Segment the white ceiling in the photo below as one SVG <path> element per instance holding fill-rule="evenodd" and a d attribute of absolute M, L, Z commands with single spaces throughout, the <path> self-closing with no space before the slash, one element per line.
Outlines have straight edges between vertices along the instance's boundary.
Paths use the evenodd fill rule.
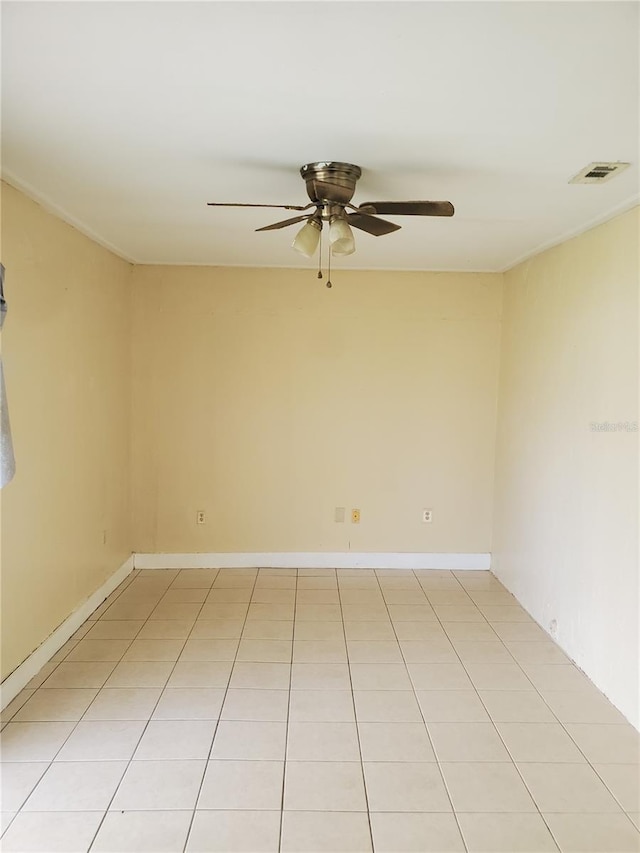
<path fill-rule="evenodd" d="M 288 211 L 211 209 L 207 200 L 303 204 L 307 195 L 297 169 L 307 161 L 333 159 L 357 163 L 363 170 L 354 201 L 389 199 L 449 199 L 457 210 L 453 219 L 396 218 L 403 230 L 378 238 L 356 231 L 357 253 L 335 265 L 360 268 L 498 270 L 632 206 L 638 197 L 638 3 L 625 2 L 322 2 L 4 2 L 2 10 L 2 162 L 4 177 L 119 254 L 135 262 L 298 267 L 305 262 L 289 248 L 297 228 L 257 234 L 253 229 L 291 215 Z M 567 180 L 594 159 L 631 161 L 633 167 L 601 186 L 568 185 Z"/>

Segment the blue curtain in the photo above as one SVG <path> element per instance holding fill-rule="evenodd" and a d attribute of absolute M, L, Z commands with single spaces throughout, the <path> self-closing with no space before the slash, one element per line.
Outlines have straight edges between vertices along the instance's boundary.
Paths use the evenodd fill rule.
<path fill-rule="evenodd" d="M 13 477 L 15 473 L 15 461 L 13 449 L 3 370 L 0 357 L 0 488 L 7 484 Z M 0 329 L 2 329 L 7 311 L 7 304 L 4 297 L 4 266 L 0 263 Z"/>

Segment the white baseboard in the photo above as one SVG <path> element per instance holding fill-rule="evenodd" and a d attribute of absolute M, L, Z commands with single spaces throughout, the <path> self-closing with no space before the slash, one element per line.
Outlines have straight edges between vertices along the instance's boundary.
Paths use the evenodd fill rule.
<path fill-rule="evenodd" d="M 464 554 L 442 553 L 397 553 L 335 552 L 278 552 L 263 553 L 253 552 L 243 553 L 192 553 L 180 554 L 158 553 L 134 553 L 134 564 L 136 569 L 217 568 L 250 568 L 254 567 L 277 568 L 366 568 L 389 569 L 427 569 L 486 570 L 490 569 L 491 558 L 489 553 L 468 553 Z"/>
<path fill-rule="evenodd" d="M 135 568 L 133 554 L 102 586 L 65 619 L 63 623 L 10 674 L 0 685 L 0 708 L 4 709 L 17 695 L 86 620 Z"/>

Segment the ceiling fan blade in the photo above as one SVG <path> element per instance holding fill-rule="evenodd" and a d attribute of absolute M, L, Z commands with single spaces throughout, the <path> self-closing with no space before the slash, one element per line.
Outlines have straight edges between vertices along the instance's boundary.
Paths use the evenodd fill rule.
<path fill-rule="evenodd" d="M 305 215 L 298 216 L 285 220 L 277 222 L 273 224 L 256 229 L 256 231 L 263 231 L 274 230 L 286 227 L 311 218 L 311 214 Z"/>
<path fill-rule="evenodd" d="M 364 231 L 375 236 L 381 236 L 398 230 L 402 227 L 395 224 L 374 216 L 358 212 L 346 215 L 347 221 L 351 226 Z"/>
<path fill-rule="evenodd" d="M 454 215 L 454 207 L 449 201 L 375 201 L 361 204 L 358 208 L 368 213 L 374 214 L 397 215 L 436 216 L 444 216 L 449 217 Z"/>
<path fill-rule="evenodd" d="M 315 206 L 316 205 L 312 202 L 304 206 L 286 205 L 262 204 L 232 203 L 207 203 L 207 206 L 240 207 L 261 208 L 274 208 L 303 211 Z"/>

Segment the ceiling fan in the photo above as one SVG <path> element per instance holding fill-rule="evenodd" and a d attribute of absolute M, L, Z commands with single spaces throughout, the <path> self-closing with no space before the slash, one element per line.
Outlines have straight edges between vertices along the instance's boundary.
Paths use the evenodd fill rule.
<path fill-rule="evenodd" d="M 351 255 L 355 250 L 355 242 L 351 228 L 355 228 L 376 236 L 381 236 L 398 230 L 401 226 L 380 218 L 378 214 L 422 216 L 454 216 L 454 207 L 449 201 L 397 201 L 365 202 L 356 207 L 351 202 L 357 181 L 362 173 L 360 167 L 352 164 L 332 161 L 323 161 L 306 164 L 300 170 L 311 203 L 304 205 L 286 205 L 227 203 L 211 202 L 208 206 L 278 208 L 297 211 L 312 211 L 256 229 L 260 231 L 276 230 L 305 221 L 293 242 L 292 247 L 307 257 L 312 257 L 318 246 L 324 221 L 329 224 L 329 241 L 333 255 Z"/>

